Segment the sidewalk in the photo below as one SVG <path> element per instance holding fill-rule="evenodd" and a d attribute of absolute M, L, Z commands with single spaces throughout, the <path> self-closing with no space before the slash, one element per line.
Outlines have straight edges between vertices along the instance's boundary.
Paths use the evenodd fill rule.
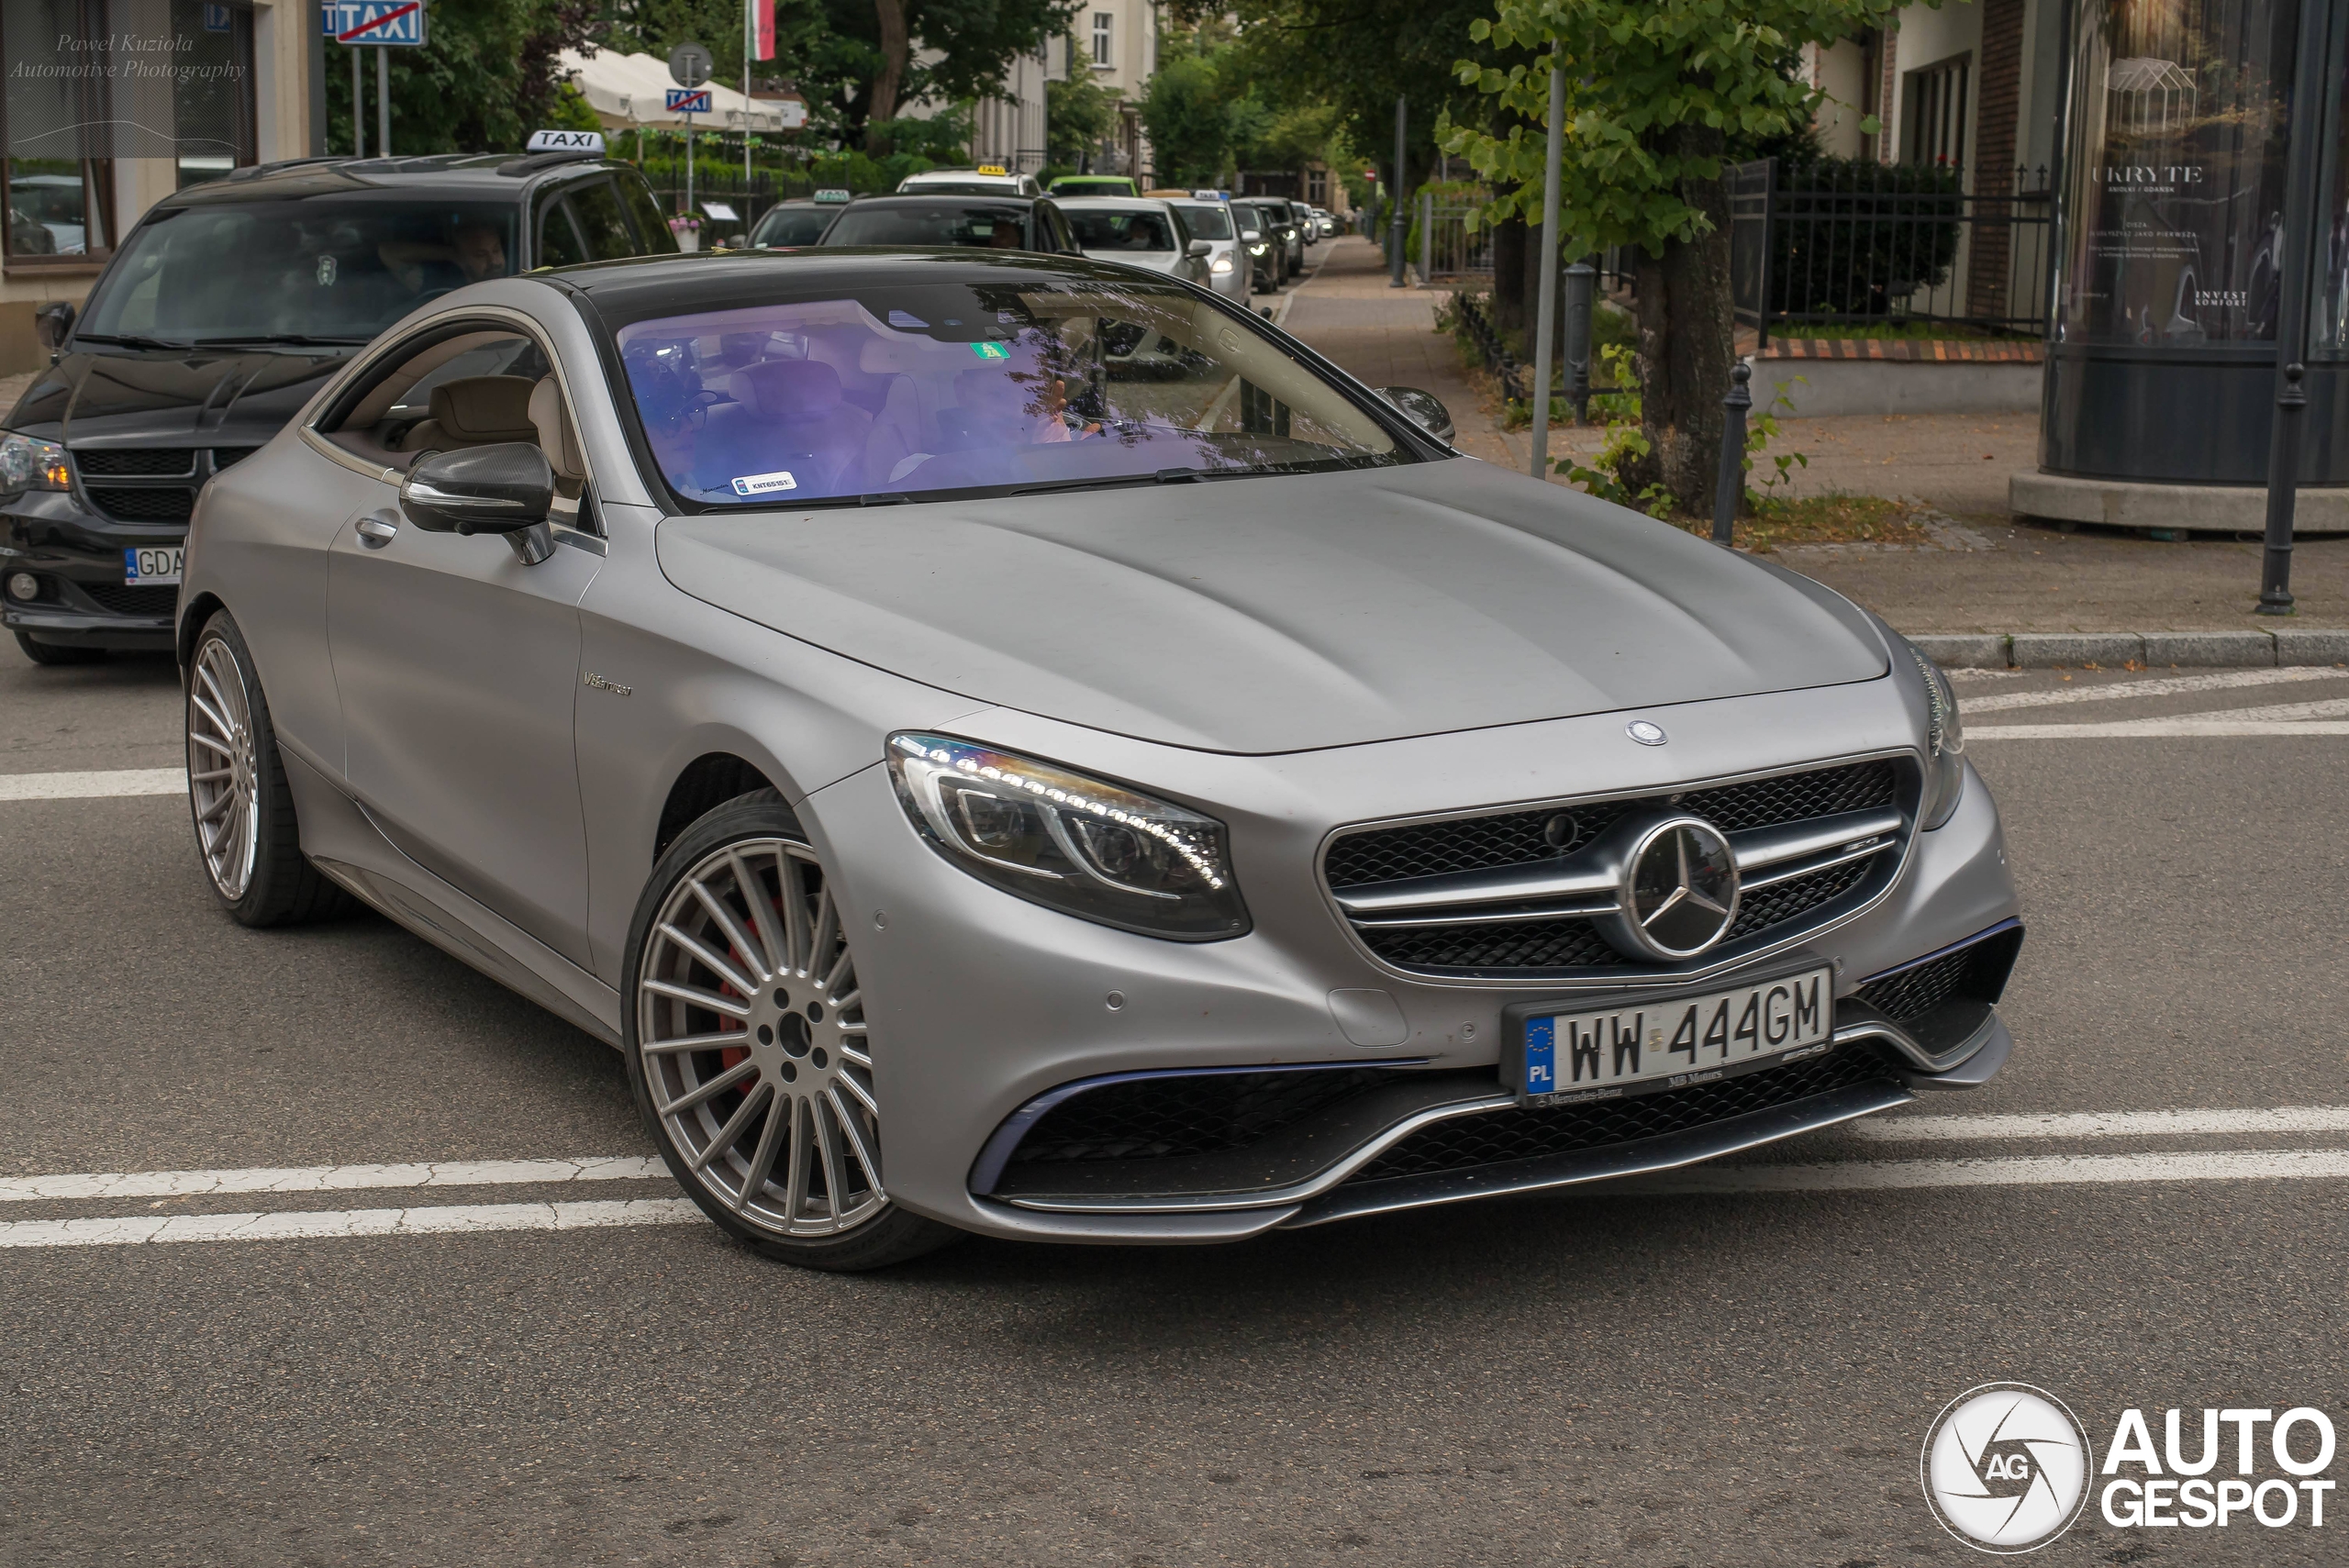
<path fill-rule="evenodd" d="M 2007 478 L 2036 462 L 2037 420 L 2033 415 L 1787 418 L 1772 451 L 1801 451 L 1810 462 L 1793 471 L 1795 495 L 1879 495 L 1917 501 L 1956 527 L 1933 527 L 1934 545 L 1812 545 L 1783 548 L 1772 557 L 1846 594 L 1909 633 L 2145 632 L 2349 628 L 2349 538 L 2299 540 L 2292 577 L 2299 614 L 2285 619 L 2254 616 L 2263 556 L 2256 538 L 2167 543 L 2094 528 L 2069 534 L 2009 514 Z M 1455 418 L 1460 450 L 1524 473 L 1531 464 L 1530 433 L 1500 430 L 1451 340 L 1433 328 L 1438 291 L 1388 288 L 1382 254 L 1371 241 L 1352 236 L 1332 239 L 1327 259 L 1287 306 L 1286 328 L 1370 385 L 1416 384 L 1442 398 Z M 1552 457 L 1595 450 L 1603 438 L 1596 428 L 1553 429 Z"/>

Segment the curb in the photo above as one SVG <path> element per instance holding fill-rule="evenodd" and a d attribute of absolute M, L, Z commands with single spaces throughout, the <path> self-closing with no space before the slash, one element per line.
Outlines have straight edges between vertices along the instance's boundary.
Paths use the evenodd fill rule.
<path fill-rule="evenodd" d="M 2349 663 L 2349 630 L 2283 628 L 2276 631 L 2239 630 L 2199 632 L 1929 634 L 1911 636 L 1910 640 L 1935 662 L 1951 668 L 2075 668 L 2088 665 L 2117 667 L 2127 665 L 2199 667 L 2313 666 Z"/>

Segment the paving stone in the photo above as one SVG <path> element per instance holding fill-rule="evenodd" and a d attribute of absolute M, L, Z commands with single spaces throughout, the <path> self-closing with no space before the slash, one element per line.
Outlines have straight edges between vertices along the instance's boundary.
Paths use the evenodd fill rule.
<path fill-rule="evenodd" d="M 2007 668 L 2009 661 L 2008 635 L 2002 634 L 1928 634 L 1912 636 L 1909 639 L 1936 662 L 1946 668 Z"/>
<path fill-rule="evenodd" d="M 2211 666 L 2232 667 L 2263 666 L 2277 663 L 2277 649 L 2273 635 L 2262 630 L 2193 632 L 2149 632 L 2143 635 L 2144 662 L 2150 666 Z"/>
<path fill-rule="evenodd" d="M 2315 628 L 2278 628 L 2274 634 L 2277 649 L 2277 663 L 2286 665 L 2318 665 L 2349 663 L 2349 630 Z"/>

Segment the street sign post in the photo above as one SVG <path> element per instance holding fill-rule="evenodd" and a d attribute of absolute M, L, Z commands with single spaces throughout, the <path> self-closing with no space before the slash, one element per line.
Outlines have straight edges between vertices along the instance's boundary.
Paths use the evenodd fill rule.
<path fill-rule="evenodd" d="M 389 156 L 390 107 L 388 83 L 388 48 L 422 48 L 428 43 L 425 0 L 328 0 L 320 6 L 323 33 L 352 50 L 354 134 L 354 154 L 365 157 L 364 115 L 358 47 L 373 47 L 377 50 L 378 156 Z"/>
<path fill-rule="evenodd" d="M 670 112 L 683 113 L 687 118 L 685 212 L 692 213 L 695 179 L 694 158 L 694 115 L 711 112 L 711 100 L 707 91 L 696 91 L 710 79 L 714 67 L 714 58 L 707 47 L 691 40 L 677 44 L 668 58 L 670 72 L 679 90 L 668 91 L 664 103 Z"/>

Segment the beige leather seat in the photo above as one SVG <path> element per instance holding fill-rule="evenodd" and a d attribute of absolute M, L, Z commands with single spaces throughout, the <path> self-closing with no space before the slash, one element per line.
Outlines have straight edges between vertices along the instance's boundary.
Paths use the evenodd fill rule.
<path fill-rule="evenodd" d="M 528 413 L 537 439 L 554 474 L 557 495 L 574 498 L 583 491 L 584 467 L 557 380 L 551 374 L 538 381 L 529 395 Z"/>
<path fill-rule="evenodd" d="M 531 400 L 537 383 L 530 377 L 493 375 L 456 378 L 431 389 L 428 417 L 401 439 L 398 450 L 404 452 L 454 449 L 517 441 L 538 442 L 540 433 L 531 417 Z"/>

